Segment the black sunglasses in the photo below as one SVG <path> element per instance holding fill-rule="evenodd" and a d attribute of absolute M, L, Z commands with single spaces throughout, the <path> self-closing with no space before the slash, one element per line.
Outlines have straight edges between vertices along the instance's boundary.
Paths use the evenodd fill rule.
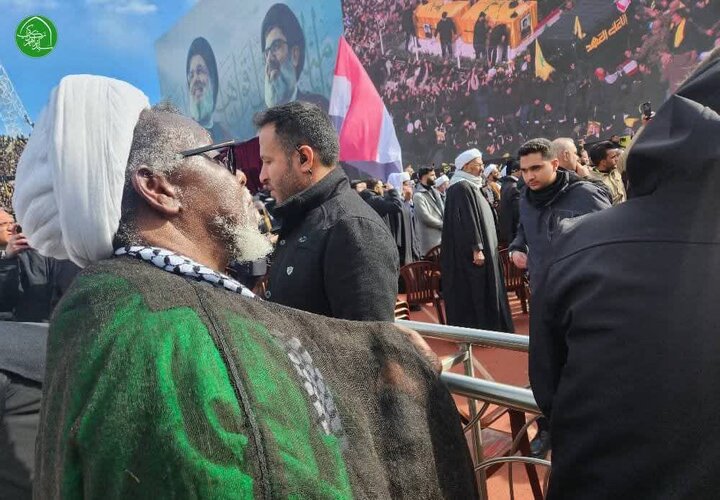
<path fill-rule="evenodd" d="M 184 151 L 177 153 L 179 157 L 186 158 L 198 155 L 202 155 L 211 160 L 221 165 L 234 175 L 237 173 L 237 166 L 235 161 L 234 146 L 240 144 L 240 141 L 231 140 L 223 142 L 209 145 Z M 217 155 L 213 157 L 204 154 L 210 151 L 218 151 Z"/>

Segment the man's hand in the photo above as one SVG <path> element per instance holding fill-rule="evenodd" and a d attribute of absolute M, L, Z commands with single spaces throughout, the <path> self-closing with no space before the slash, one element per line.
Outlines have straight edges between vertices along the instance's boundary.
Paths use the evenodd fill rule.
<path fill-rule="evenodd" d="M 517 268 L 522 269 L 527 269 L 527 254 L 515 250 L 512 254 L 512 259 L 513 263 Z"/>
<path fill-rule="evenodd" d="M 20 254 L 30 249 L 31 248 L 27 239 L 25 235 L 21 233 L 11 235 L 9 239 L 6 248 L 6 258 L 10 258 Z"/>
<path fill-rule="evenodd" d="M 407 327 L 395 324 L 395 327 L 399 329 L 420 353 L 430 364 L 436 373 L 440 374 L 442 370 L 442 364 L 437 356 L 424 339 L 418 332 Z"/>
<path fill-rule="evenodd" d="M 484 254 L 482 250 L 474 250 L 473 253 L 473 264 L 479 267 L 483 266 L 485 263 L 485 259 Z"/>
<path fill-rule="evenodd" d="M 578 163 L 577 167 L 576 172 L 577 175 L 582 178 L 586 178 L 590 176 L 590 170 L 585 166 Z"/>

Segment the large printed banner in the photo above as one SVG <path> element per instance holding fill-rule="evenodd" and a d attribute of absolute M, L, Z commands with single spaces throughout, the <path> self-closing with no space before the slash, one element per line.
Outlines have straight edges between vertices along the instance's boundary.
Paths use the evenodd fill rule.
<path fill-rule="evenodd" d="M 643 0 L 545 0 L 541 1 L 467 0 L 448 1 L 440 0 L 343 0 L 346 39 L 371 77 L 393 119 L 405 164 L 439 167 L 451 163 L 460 152 L 472 147 L 484 151 L 486 163 L 502 161 L 505 156 L 514 156 L 523 142 L 534 137 L 567 137 L 588 143 L 634 133 L 642 123 L 640 108 L 647 102 L 656 110 L 693 67 L 720 44 L 720 0 L 694 0 L 690 2 L 654 2 Z"/>
<path fill-rule="evenodd" d="M 216 142 L 230 138 L 247 139 L 256 135 L 252 120 L 254 114 L 271 106 L 295 100 L 315 103 L 327 109 L 332 85 L 338 40 L 343 30 L 341 0 L 288 0 L 282 3 L 274 3 L 261 0 L 203 0 L 156 43 L 159 78 L 163 98 L 170 101 L 208 130 Z"/>

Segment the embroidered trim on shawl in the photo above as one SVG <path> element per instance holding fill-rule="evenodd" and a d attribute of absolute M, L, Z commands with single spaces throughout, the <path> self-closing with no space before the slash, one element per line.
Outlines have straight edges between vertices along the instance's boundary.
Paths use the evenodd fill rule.
<path fill-rule="evenodd" d="M 311 356 L 296 337 L 285 337 L 277 332 L 274 334 L 282 339 L 281 343 L 311 401 L 311 404 L 317 415 L 316 423 L 326 435 L 335 435 L 341 438 L 344 434 L 341 421 L 332 396 L 319 369 L 315 367 Z M 221 287 L 249 298 L 257 297 L 254 293 L 237 281 L 226 275 L 219 273 L 180 254 L 162 248 L 146 246 L 125 246 L 117 249 L 113 254 L 118 257 L 126 255 L 150 263 L 163 270 L 199 281 L 205 281 L 217 287 Z"/>

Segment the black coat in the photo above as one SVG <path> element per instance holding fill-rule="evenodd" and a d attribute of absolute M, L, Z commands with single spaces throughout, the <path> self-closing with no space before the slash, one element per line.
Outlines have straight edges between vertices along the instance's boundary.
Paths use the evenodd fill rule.
<path fill-rule="evenodd" d="M 367 189 L 359 193 L 362 199 L 372 207 L 378 214 L 390 230 L 390 217 L 395 214 L 401 213 L 403 209 L 403 202 L 396 189 L 387 190 L 382 197 L 370 189 Z"/>
<path fill-rule="evenodd" d="M 488 202 L 481 193 L 479 188 L 466 181 L 460 181 L 448 187 L 443 223 L 441 251 L 442 289 L 446 307 L 448 324 L 459 326 L 510 332 L 514 331 L 498 250 L 496 231 L 492 211 Z M 485 258 L 485 264 L 480 267 L 473 264 L 473 251 L 477 248 L 482 248 Z"/>
<path fill-rule="evenodd" d="M 560 221 L 609 208 L 611 206 L 606 191 L 595 183 L 583 180 L 574 174 L 567 171 L 558 170 L 558 177 L 563 176 L 570 179 L 563 189 L 558 192 L 553 198 L 543 205 L 537 206 L 531 202 L 529 189 L 526 185 L 521 191 L 519 203 L 520 223 L 516 236 L 509 246 L 510 251 L 520 250 L 528 255 L 527 261 L 531 290 L 535 288 L 538 275 L 542 274 L 548 260 L 553 254 L 550 249 L 551 241 L 558 228 Z"/>
<path fill-rule="evenodd" d="M 500 203 L 498 213 L 498 235 L 499 241 L 502 246 L 507 246 L 512 242 L 516 235 L 519 222 L 519 203 L 520 191 L 518 187 L 518 180 L 511 176 L 507 176 L 500 179 L 501 187 L 501 192 Z"/>
<path fill-rule="evenodd" d="M 279 241 L 272 260 L 266 299 L 305 311 L 343 319 L 393 321 L 397 293 L 399 261 L 395 244 L 386 226 L 376 213 L 352 190 L 342 169 L 336 168 L 323 179 L 304 191 L 293 196 L 275 208 L 275 214 L 283 220 Z"/>
<path fill-rule="evenodd" d="M 401 266 L 411 263 L 420 257 L 417 230 L 411 208 L 404 203 L 396 189 L 388 190 L 382 197 L 370 190 L 366 189 L 360 195 L 378 214 L 386 224 L 397 246 Z"/>
<path fill-rule="evenodd" d="M 53 309 L 81 269 L 69 260 L 59 260 L 42 256 L 35 250 L 30 249 L 12 258 L 0 259 L 0 313 L 8 313 L 13 321 L 32 322 L 41 322 L 49 320 Z"/>
<path fill-rule="evenodd" d="M 662 498 L 716 498 L 720 487 L 720 397 L 720 306 L 720 197 L 720 142 L 709 139 L 720 136 L 720 61 L 716 61 L 667 100 L 628 151 L 627 170 L 631 185 L 627 203 L 562 223 L 553 243 L 551 264 L 533 299 L 530 339 L 530 378 L 536 401 L 550 419 L 553 452 L 548 498 L 619 499 Z"/>

